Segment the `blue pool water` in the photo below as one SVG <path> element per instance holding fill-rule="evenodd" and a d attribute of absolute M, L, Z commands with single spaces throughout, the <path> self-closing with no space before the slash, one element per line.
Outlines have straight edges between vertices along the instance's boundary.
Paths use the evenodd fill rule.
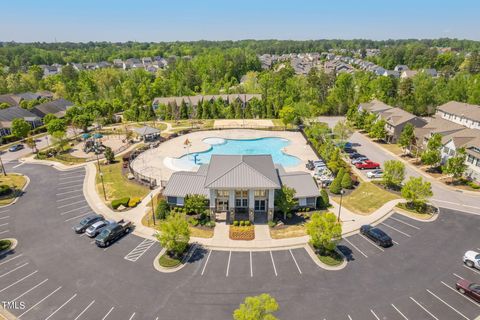
<path fill-rule="evenodd" d="M 271 154 L 273 162 L 283 165 L 284 167 L 295 166 L 299 164 L 300 160 L 296 157 L 283 153 L 282 149 L 286 148 L 287 153 L 290 141 L 286 139 L 275 137 L 271 138 L 264 138 L 244 140 L 215 138 L 207 138 L 203 140 L 206 144 L 211 144 L 211 148 L 203 152 L 191 153 L 183 156 L 180 158 L 194 163 L 196 158 L 196 164 L 204 164 L 209 163 L 212 154 L 230 155 L 234 155 L 238 154 L 243 155 Z"/>

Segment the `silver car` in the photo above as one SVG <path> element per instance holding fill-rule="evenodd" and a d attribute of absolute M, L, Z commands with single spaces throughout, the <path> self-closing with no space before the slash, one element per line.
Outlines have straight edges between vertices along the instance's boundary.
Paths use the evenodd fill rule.
<path fill-rule="evenodd" d="M 113 223 L 111 221 L 103 220 L 95 223 L 89 227 L 87 228 L 86 232 L 85 232 L 88 237 L 93 238 L 97 236 L 103 229 L 111 223 Z"/>

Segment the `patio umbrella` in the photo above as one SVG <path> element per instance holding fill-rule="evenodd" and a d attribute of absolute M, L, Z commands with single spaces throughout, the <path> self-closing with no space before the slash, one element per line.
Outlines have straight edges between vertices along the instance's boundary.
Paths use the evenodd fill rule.
<path fill-rule="evenodd" d="M 82 136 L 82 138 L 86 140 L 87 139 L 91 137 L 92 136 L 88 133 L 83 133 Z"/>
<path fill-rule="evenodd" d="M 99 139 L 103 137 L 103 135 L 99 133 L 95 133 L 93 137 L 95 138 L 93 139 Z"/>

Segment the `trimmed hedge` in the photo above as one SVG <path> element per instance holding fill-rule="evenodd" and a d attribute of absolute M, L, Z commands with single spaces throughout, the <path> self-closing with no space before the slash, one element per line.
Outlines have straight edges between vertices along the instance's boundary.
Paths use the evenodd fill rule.
<path fill-rule="evenodd" d="M 136 207 L 141 201 L 141 199 L 137 197 L 133 198 L 131 198 L 128 203 L 128 207 Z"/>
<path fill-rule="evenodd" d="M 128 206 L 130 199 L 129 197 L 125 197 L 120 199 L 112 200 L 111 204 L 112 208 L 116 210 L 117 209 L 122 205 L 125 207 L 129 207 Z"/>
<path fill-rule="evenodd" d="M 13 190 L 9 185 L 0 185 L 0 196 L 2 196 L 10 194 Z"/>

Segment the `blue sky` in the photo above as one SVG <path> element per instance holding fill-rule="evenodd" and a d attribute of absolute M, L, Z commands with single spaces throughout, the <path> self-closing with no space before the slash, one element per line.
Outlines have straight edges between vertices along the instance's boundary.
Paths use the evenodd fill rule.
<path fill-rule="evenodd" d="M 480 40 L 480 21 L 479 17 L 480 1 L 476 0 L 415 0 L 292 0 L 288 1 L 282 0 L 182 0 L 138 0 L 134 1 L 116 0 L 0 0 L 1 15 L 0 22 L 0 41 L 35 42 L 72 41 L 76 42 L 97 41 L 150 41 L 251 39 L 345 39 L 360 38 L 371 39 L 432 38 L 445 37 Z"/>

